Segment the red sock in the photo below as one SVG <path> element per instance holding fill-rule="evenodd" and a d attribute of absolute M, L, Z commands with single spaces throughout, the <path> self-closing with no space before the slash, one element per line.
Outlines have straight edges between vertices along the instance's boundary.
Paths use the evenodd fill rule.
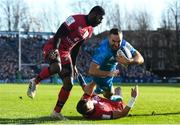
<path fill-rule="evenodd" d="M 62 87 L 59 93 L 58 100 L 54 109 L 57 113 L 61 112 L 61 110 L 66 102 L 69 96 L 70 92 L 70 91 L 67 90 L 63 87 Z"/>
<path fill-rule="evenodd" d="M 49 68 L 44 68 L 39 74 L 35 80 L 36 84 L 39 84 L 41 80 L 43 80 L 50 77 L 51 76 L 49 70 Z"/>

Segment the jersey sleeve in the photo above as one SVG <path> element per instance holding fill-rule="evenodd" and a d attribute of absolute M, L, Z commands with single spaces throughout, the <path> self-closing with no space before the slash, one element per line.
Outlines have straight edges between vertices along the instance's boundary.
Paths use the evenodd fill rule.
<path fill-rule="evenodd" d="M 65 23 L 68 29 L 71 30 L 75 29 L 76 23 L 75 18 L 73 16 L 69 16 L 66 20 Z"/>
<path fill-rule="evenodd" d="M 73 38 L 76 36 L 77 38 L 77 36 L 84 40 L 86 40 L 86 39 L 91 37 L 93 32 L 93 28 L 92 26 L 88 26 L 80 23 L 84 22 L 83 19 L 84 19 L 83 16 L 79 16 L 75 15 L 76 16 L 71 16 L 66 19 L 65 23 L 67 27 L 70 31 L 72 33 L 70 33 Z"/>
<path fill-rule="evenodd" d="M 96 50 L 95 54 L 92 59 L 93 62 L 99 65 L 101 65 L 104 61 L 107 56 L 106 50 L 105 52 L 104 49 L 102 46 L 100 47 Z"/>

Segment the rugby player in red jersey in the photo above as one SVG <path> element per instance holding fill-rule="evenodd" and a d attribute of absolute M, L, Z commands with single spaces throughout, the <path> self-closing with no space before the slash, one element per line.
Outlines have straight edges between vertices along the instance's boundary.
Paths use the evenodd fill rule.
<path fill-rule="evenodd" d="M 124 117 L 128 114 L 130 110 L 133 106 L 138 95 L 138 86 L 135 86 L 131 91 L 131 99 L 130 99 L 128 104 L 127 105 L 122 101 L 122 97 L 120 94 L 120 87 L 117 87 L 115 90 L 115 95 L 113 96 L 117 96 L 116 99 L 119 95 L 119 99 L 115 101 L 110 100 L 105 98 L 103 98 L 97 95 L 92 94 L 94 86 L 90 86 L 92 87 L 89 87 L 88 93 L 84 93 L 84 94 L 78 103 L 76 108 L 79 113 L 83 115 L 83 117 L 87 118 L 88 119 L 114 119 Z"/>
<path fill-rule="evenodd" d="M 40 81 L 50 77 L 50 76 L 55 74 L 58 73 L 63 82 L 63 85 L 59 93 L 57 102 L 55 107 L 51 116 L 58 119 L 64 119 L 64 117 L 60 114 L 61 110 L 66 102 L 68 98 L 73 85 L 73 77 L 76 59 L 77 55 L 82 44 L 86 39 L 90 38 L 93 32 L 93 27 L 94 27 L 98 26 L 101 22 L 105 13 L 104 9 L 100 6 L 94 6 L 90 11 L 88 15 L 84 15 L 82 14 L 69 16 L 66 20 L 59 28 L 53 38 L 49 39 L 43 48 L 43 53 L 45 60 L 49 62 L 49 67 L 45 68 L 38 74 L 36 78 L 31 79 L 29 85 L 28 89 L 27 94 L 30 98 L 34 98 L 36 90 L 36 84 L 37 86 L 40 82 Z"/>

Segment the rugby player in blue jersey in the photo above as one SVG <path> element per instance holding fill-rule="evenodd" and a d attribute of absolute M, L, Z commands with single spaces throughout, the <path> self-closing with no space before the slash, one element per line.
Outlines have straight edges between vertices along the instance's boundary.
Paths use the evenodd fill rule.
<path fill-rule="evenodd" d="M 127 66 L 127 65 L 136 64 L 141 64 L 145 61 L 144 60 L 141 54 L 129 43 L 125 40 L 123 38 L 122 32 L 118 29 L 116 28 L 114 28 L 110 30 L 108 38 L 104 39 L 101 43 L 99 47 L 97 49 L 94 56 L 93 55 L 92 61 L 90 65 L 89 72 L 89 74 L 93 76 L 93 81 L 87 86 L 85 86 L 84 91 L 88 91 L 88 87 L 93 85 L 96 84 L 95 94 L 103 94 L 104 96 L 105 97 L 109 99 L 116 99 L 112 96 L 114 93 L 113 82 L 113 78 L 118 75 L 119 71 L 116 67 L 119 64 L 117 63 Z M 129 57 L 122 55 L 124 54 L 117 54 L 118 50 L 123 50 L 127 52 L 127 50 L 128 50 L 132 57 L 128 58 Z"/>

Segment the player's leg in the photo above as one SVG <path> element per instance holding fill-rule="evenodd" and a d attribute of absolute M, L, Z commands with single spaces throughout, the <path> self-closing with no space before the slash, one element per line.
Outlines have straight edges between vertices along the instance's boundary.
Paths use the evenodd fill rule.
<path fill-rule="evenodd" d="M 35 84 L 39 84 L 41 80 L 43 80 L 50 77 L 50 76 L 55 74 L 61 71 L 61 67 L 60 69 L 61 65 L 60 62 L 54 61 L 52 62 L 51 62 L 49 67 L 44 68 L 38 75 L 35 79 L 34 82 L 35 80 Z"/>
<path fill-rule="evenodd" d="M 110 86 L 105 86 L 101 87 L 103 88 L 103 96 L 108 99 L 112 99 L 111 98 L 114 94 L 114 88 L 111 84 Z"/>
<path fill-rule="evenodd" d="M 50 52 L 52 52 L 50 47 L 45 48 L 47 47 L 45 47 L 44 52 L 45 61 L 47 61 L 50 65 L 50 66 L 45 68 L 38 74 L 36 78 L 31 79 L 29 85 L 28 89 L 27 94 L 30 98 L 34 98 L 36 93 L 36 85 L 40 83 L 40 81 L 50 77 L 50 76 L 59 72 L 60 72 L 61 68 L 61 64 L 60 57 L 59 53 L 54 53 L 56 54 L 55 57 L 57 58 L 52 59 L 51 56 L 52 53 Z"/>
<path fill-rule="evenodd" d="M 122 101 L 123 100 L 121 92 L 121 88 L 119 87 L 118 87 L 114 89 L 113 84 L 109 84 L 109 86 L 102 87 L 103 89 L 103 96 L 113 101 Z"/>
<path fill-rule="evenodd" d="M 31 79 L 29 85 L 28 89 L 27 94 L 30 98 L 34 98 L 36 93 L 36 89 L 37 85 L 41 82 L 40 81 L 50 77 L 50 76 L 59 72 L 59 64 L 55 62 L 56 63 L 52 63 L 49 67 L 45 68 L 40 72 L 36 78 Z"/>
<path fill-rule="evenodd" d="M 96 86 L 96 83 L 92 81 L 91 83 L 87 85 L 86 82 L 81 73 L 80 74 L 76 68 L 75 67 L 75 71 L 77 75 L 77 79 L 84 92 L 89 95 L 92 95 L 94 91 L 94 87 Z"/>
<path fill-rule="evenodd" d="M 103 94 L 103 87 L 102 89 L 103 85 L 103 79 L 98 77 L 93 77 L 93 83 L 96 84 L 96 87 L 94 91 L 95 94 Z"/>
<path fill-rule="evenodd" d="M 43 55 L 45 59 L 46 62 L 50 64 L 50 66 L 43 69 L 38 75 L 35 79 L 36 84 L 38 84 L 40 81 L 50 77 L 50 76 L 60 72 L 61 70 L 61 62 L 60 55 L 57 49 L 56 51 L 52 49 L 52 45 L 45 45 L 43 49 Z"/>
<path fill-rule="evenodd" d="M 94 93 L 99 94 L 103 94 L 103 89 L 98 85 L 96 85 L 96 87 L 94 91 Z"/>
<path fill-rule="evenodd" d="M 103 90 L 103 96 L 108 99 L 110 99 L 113 94 L 114 94 L 114 89 L 113 84 L 112 80 L 113 82 L 113 77 L 109 78 L 111 77 L 106 78 L 102 79 L 100 84 L 99 84 Z"/>
<path fill-rule="evenodd" d="M 70 94 L 70 92 L 73 86 L 73 73 L 72 64 L 64 64 L 66 65 L 62 65 L 62 70 L 59 74 L 61 78 L 63 81 L 63 85 L 58 95 L 58 99 L 53 112 L 51 115 L 52 117 L 57 118 L 61 120 L 65 119 L 64 118 L 61 114 L 59 114 L 61 111 L 68 98 Z M 55 115 L 58 114 L 60 115 Z"/>
<path fill-rule="evenodd" d="M 74 67 L 74 70 L 76 71 L 74 71 L 76 75 L 76 77 L 79 83 L 83 90 L 84 90 L 84 89 L 87 85 L 85 80 L 81 73 L 77 70 L 77 67 Z M 75 76 L 75 75 L 74 74 L 74 76 Z"/>

